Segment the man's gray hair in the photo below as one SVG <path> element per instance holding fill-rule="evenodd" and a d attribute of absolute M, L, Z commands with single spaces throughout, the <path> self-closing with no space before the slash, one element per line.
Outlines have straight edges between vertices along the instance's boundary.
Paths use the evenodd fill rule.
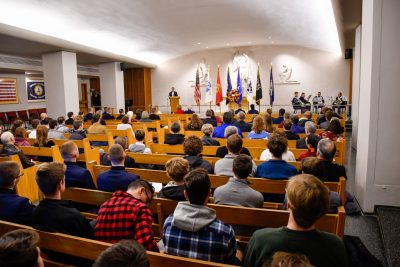
<path fill-rule="evenodd" d="M 14 139 L 14 137 L 12 133 L 10 132 L 4 132 L 1 136 L 1 142 L 4 144 L 12 143 L 12 142 Z"/>
<path fill-rule="evenodd" d="M 211 135 L 213 132 L 213 126 L 210 124 L 204 124 L 201 129 L 202 132 L 207 135 Z"/>
<path fill-rule="evenodd" d="M 243 121 L 245 118 L 246 117 L 244 112 L 243 111 L 239 111 L 241 112 L 238 112 L 237 117 L 238 115 L 238 119 L 241 121 Z"/>
<path fill-rule="evenodd" d="M 311 134 L 315 134 L 316 130 L 316 126 L 314 122 L 310 121 L 307 121 L 305 124 L 305 129 L 306 133 Z"/>
<path fill-rule="evenodd" d="M 141 115 L 141 118 L 144 119 L 148 119 L 149 118 L 149 114 L 148 111 L 143 111 Z"/>
<path fill-rule="evenodd" d="M 237 127 L 233 126 L 229 126 L 225 128 L 224 134 L 224 138 L 227 138 L 233 134 L 238 134 L 238 130 Z"/>
<path fill-rule="evenodd" d="M 329 139 L 325 138 L 319 141 L 317 151 L 317 155 L 328 161 L 332 161 L 334 158 L 336 154 L 336 147 L 334 142 Z"/>

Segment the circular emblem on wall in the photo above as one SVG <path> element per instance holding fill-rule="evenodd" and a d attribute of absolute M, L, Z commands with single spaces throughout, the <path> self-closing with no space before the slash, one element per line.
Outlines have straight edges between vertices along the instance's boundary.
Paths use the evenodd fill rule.
<path fill-rule="evenodd" d="M 33 92 L 35 96 L 39 97 L 43 95 L 44 93 L 44 89 L 42 85 L 40 84 L 36 84 L 33 89 Z"/>

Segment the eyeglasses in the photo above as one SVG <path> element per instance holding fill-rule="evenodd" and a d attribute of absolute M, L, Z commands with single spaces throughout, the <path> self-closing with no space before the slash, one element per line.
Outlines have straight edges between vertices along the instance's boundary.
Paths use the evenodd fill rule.
<path fill-rule="evenodd" d="M 153 195 L 146 190 L 145 191 L 147 199 L 147 203 L 150 203 L 152 201 L 153 197 Z"/>

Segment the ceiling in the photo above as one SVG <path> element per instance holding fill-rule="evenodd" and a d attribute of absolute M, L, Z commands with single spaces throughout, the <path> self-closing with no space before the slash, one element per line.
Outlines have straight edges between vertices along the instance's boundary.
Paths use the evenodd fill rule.
<path fill-rule="evenodd" d="M 344 48 L 340 47 L 331 0 L 193 0 L 116 0 L 110 1 L 98 0 L 14 0 L 1 3 L 4 11 L 0 19 L 0 53 L 29 57 L 40 58 L 42 53 L 64 50 L 77 52 L 78 65 L 93 65 L 116 60 L 131 63 L 130 67 L 135 66 L 155 66 L 161 62 L 200 50 L 255 45 L 296 45 L 329 51 L 338 53 Z M 346 38 L 361 20 L 361 0 L 339 0 L 343 21 L 343 28 Z"/>

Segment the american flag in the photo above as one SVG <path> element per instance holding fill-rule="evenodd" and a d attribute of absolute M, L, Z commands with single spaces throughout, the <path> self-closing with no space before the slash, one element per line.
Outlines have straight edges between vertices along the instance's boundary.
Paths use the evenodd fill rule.
<path fill-rule="evenodd" d="M 196 80 L 194 96 L 196 102 L 199 107 L 201 99 L 200 83 L 199 74 L 199 70 L 197 67 L 196 76 Z"/>

